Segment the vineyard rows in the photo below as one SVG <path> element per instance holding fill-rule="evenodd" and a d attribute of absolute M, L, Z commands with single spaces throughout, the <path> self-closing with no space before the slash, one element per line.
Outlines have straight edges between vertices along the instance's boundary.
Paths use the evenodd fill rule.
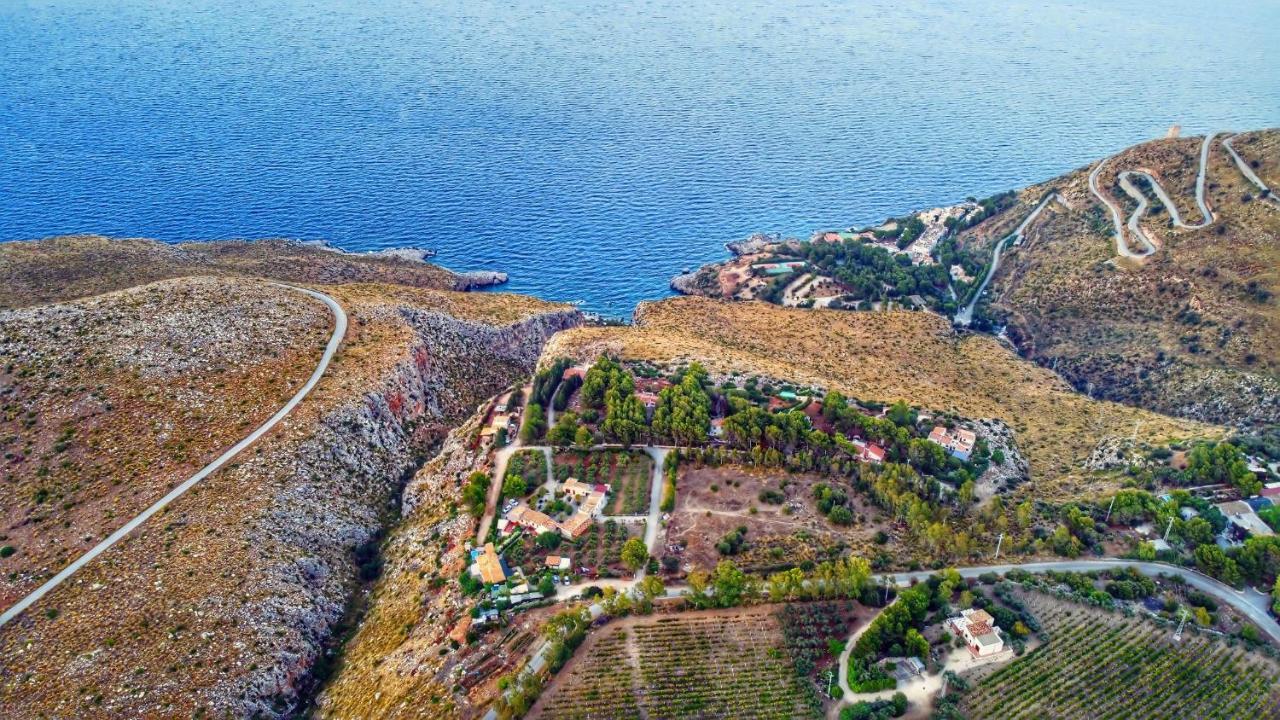
<path fill-rule="evenodd" d="M 792 720 L 811 716 L 785 650 L 778 622 L 773 616 L 757 612 L 644 619 L 628 627 L 610 627 L 584 655 L 574 660 L 543 696 L 540 717 L 561 720 L 589 720 L 633 718 L 663 718 Z"/>
<path fill-rule="evenodd" d="M 984 678 L 964 699 L 965 715 L 970 718 L 1084 718 L 1107 720 L 1178 718 L 1216 719 L 1253 718 L 1280 718 L 1280 666 L 1268 659 L 1209 637 L 1187 632 L 1179 643 L 1172 640 L 1173 629 L 1160 627 L 1139 618 L 1129 618 L 1031 593 L 1027 597 L 1029 609 L 1041 622 L 1050 639 L 1046 645 Z"/>

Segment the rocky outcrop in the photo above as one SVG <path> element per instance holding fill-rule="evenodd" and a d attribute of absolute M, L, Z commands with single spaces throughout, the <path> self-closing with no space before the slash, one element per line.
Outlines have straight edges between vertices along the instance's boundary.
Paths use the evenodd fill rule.
<path fill-rule="evenodd" d="M 967 426 L 986 441 L 993 455 L 998 449 L 1004 457 L 1004 462 L 998 464 L 993 461 L 978 481 L 979 496 L 984 498 L 996 493 L 1010 491 L 1030 478 L 1029 464 L 1019 451 L 1013 429 L 1005 422 L 996 418 L 977 419 Z"/>
<path fill-rule="evenodd" d="M 270 592 L 269 600 L 244 606 L 239 624 L 252 627 L 253 647 L 271 661 L 214 689 L 211 701 L 218 710 L 237 717 L 283 717 L 295 712 L 300 698 L 311 689 L 310 671 L 347 605 L 357 572 L 353 550 L 382 536 L 388 516 L 394 517 L 402 485 L 454 424 L 470 414 L 479 402 L 531 371 L 545 342 L 556 332 L 579 324 L 581 317 L 575 310 L 539 314 L 503 328 L 465 321 L 437 312 L 404 307 L 395 309 L 413 331 L 413 343 L 378 390 L 353 399 L 327 414 L 288 457 L 275 458 L 289 468 L 261 521 L 249 533 L 245 541 L 271 560 L 259 582 Z"/>
<path fill-rule="evenodd" d="M 1052 367 L 1078 390 L 1090 395 L 1149 409 L 1173 416 L 1243 428 L 1265 424 L 1280 416 L 1280 380 L 1269 374 L 1244 372 L 1236 369 L 1199 367 L 1171 358 L 1128 358 L 1117 355 L 1093 354 L 1056 362 L 1043 357 L 1037 360 Z"/>
<path fill-rule="evenodd" d="M 505 284 L 509 279 L 507 273 L 495 271 L 469 271 L 456 273 L 455 289 L 464 291 L 496 285 Z"/>
<path fill-rule="evenodd" d="M 695 271 L 690 273 L 685 273 L 677 275 L 670 280 L 670 288 L 674 291 L 679 293 L 688 295 L 697 294 L 705 294 L 700 291 L 698 280 L 701 271 Z"/>
<path fill-rule="evenodd" d="M 770 246 L 781 242 L 781 236 L 777 234 L 754 233 L 745 240 L 732 241 L 724 245 L 735 257 L 762 252 Z"/>

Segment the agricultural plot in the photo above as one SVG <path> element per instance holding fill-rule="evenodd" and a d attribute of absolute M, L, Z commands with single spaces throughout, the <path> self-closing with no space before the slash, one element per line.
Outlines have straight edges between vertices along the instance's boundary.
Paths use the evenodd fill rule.
<path fill-rule="evenodd" d="M 628 718 L 771 719 L 811 718 L 815 713 L 805 700 L 786 652 L 778 620 L 765 608 L 632 619 L 611 624 L 560 673 L 528 717 L 561 720 L 608 720 Z"/>
<path fill-rule="evenodd" d="M 653 466 L 652 460 L 645 452 L 635 451 L 610 450 L 591 452 L 566 452 L 555 455 L 555 470 L 558 481 L 573 477 L 590 484 L 605 483 L 611 486 L 611 497 L 605 511 L 606 515 L 642 515 L 648 513 Z"/>
<path fill-rule="evenodd" d="M 644 525 L 619 523 L 613 520 L 607 520 L 603 523 L 596 523 L 581 537 L 572 543 L 571 553 L 576 566 L 583 566 L 593 568 L 603 576 L 623 573 L 624 569 L 621 562 L 621 549 L 627 538 L 643 536 Z M 567 548 L 562 545 L 561 555 Z"/>
<path fill-rule="evenodd" d="M 1139 618 L 1130 618 L 1028 592 L 1026 603 L 1050 637 L 1047 644 L 979 681 L 965 696 L 962 707 L 967 718 L 1031 719 L 1050 718 L 1094 718 L 1102 720 L 1181 718 L 1216 719 L 1280 717 L 1280 664 L 1212 637 L 1186 633 L 1180 642 L 1172 641 L 1173 630 Z"/>

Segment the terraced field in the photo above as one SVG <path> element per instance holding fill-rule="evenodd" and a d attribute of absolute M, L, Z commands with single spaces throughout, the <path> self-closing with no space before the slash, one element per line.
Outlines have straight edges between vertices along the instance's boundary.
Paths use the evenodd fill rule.
<path fill-rule="evenodd" d="M 721 612 L 689 614 L 618 622 L 604 629 L 557 677 L 528 717 L 567 720 L 641 718 L 806 718 L 815 715 L 805 701 L 788 659 L 777 618 L 759 608 Z"/>
<path fill-rule="evenodd" d="M 1144 619 L 1126 617 L 1032 593 L 1027 596 L 1028 606 L 1051 637 L 1047 645 L 983 678 L 966 696 L 963 709 L 968 718 L 1030 719 L 1049 718 L 1094 718 L 1101 720 L 1180 718 L 1224 719 L 1280 717 L 1280 664 L 1215 638 L 1186 632 L 1180 641 L 1173 641 L 1173 628 L 1162 627 Z"/>

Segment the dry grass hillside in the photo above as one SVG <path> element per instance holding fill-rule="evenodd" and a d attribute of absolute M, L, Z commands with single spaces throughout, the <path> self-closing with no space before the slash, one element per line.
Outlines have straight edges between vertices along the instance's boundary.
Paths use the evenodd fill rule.
<path fill-rule="evenodd" d="M 63 717 L 274 717 L 288 714 L 311 685 L 310 671 L 355 588 L 354 547 L 377 539 L 403 479 L 475 404 L 529 371 L 548 336 L 578 320 L 571 308 L 513 295 L 463 293 L 375 283 L 315 287 L 336 298 L 351 318 L 346 340 L 315 391 L 274 430 L 0 631 L 0 718 Z M 63 305 L 10 311 L 1 324 L 5 356 L 3 434 L 6 452 L 4 485 L 7 532 L 20 551 L 1 561 L 10 596 L 149 504 L 189 468 L 244 436 L 308 375 L 333 322 L 323 304 L 256 279 L 184 278 Z M 121 283 L 150 272 L 119 269 Z M 39 504 L 32 492 L 50 490 Z"/>
<path fill-rule="evenodd" d="M 429 288 L 458 289 L 461 277 L 441 267 L 393 257 L 339 253 L 317 245 L 281 240 L 195 242 L 171 244 L 144 239 L 120 239 L 89 235 L 55 237 L 32 241 L 0 243 L 0 307 L 19 307 L 90 296 L 164 279 L 195 275 L 227 275 L 269 277 L 289 282 L 329 284 L 356 282 L 385 282 Z"/>
<path fill-rule="evenodd" d="M 579 328 L 554 337 L 543 358 L 565 355 L 586 359 L 608 351 L 628 359 L 668 362 L 700 361 L 716 374 L 755 373 L 843 391 L 861 399 L 890 402 L 900 399 L 919 406 L 975 418 L 1000 418 L 1015 430 L 1017 445 L 1031 463 L 1032 481 L 1020 487 L 1043 499 L 1086 493 L 1099 480 L 1083 468 L 1083 462 L 1102 440 L 1134 435 L 1151 443 L 1219 433 L 1221 429 L 1108 402 L 1094 401 L 1076 392 L 1050 371 L 1025 361 L 990 336 L 955 333 L 946 319 L 927 312 L 854 312 L 786 309 L 761 303 L 728 303 L 690 296 L 641 305 L 636 326 L 623 328 Z"/>
<path fill-rule="evenodd" d="M 1060 192 L 1066 203 L 1055 203 L 1029 230 L 1025 244 L 1009 253 L 994 284 L 993 309 L 1010 320 L 1010 333 L 1026 355 L 1054 368 L 1081 390 L 1170 414 L 1232 424 L 1264 422 L 1280 415 L 1280 205 L 1264 202 L 1229 157 L 1218 137 L 1210 148 L 1205 198 L 1218 217 L 1206 229 L 1175 229 L 1156 198 L 1142 226 L 1157 239 L 1159 251 L 1142 261 L 1116 258 L 1109 215 L 1087 188 L 1088 167 L 1023 192 L 1018 205 L 961 238 L 981 246 L 994 235 L 985 225 L 1010 224 L 1026 215 L 1032 203 L 1051 188 Z M 1185 138 L 1150 142 L 1130 148 L 1107 161 L 1098 183 L 1128 214 L 1135 204 L 1113 184 L 1119 170 L 1144 168 L 1152 172 L 1170 194 L 1184 220 L 1193 224 L 1202 219 L 1193 197 L 1201 139 Z M 1273 182 L 1280 173 L 1280 129 L 1239 135 L 1233 146 L 1264 180 Z"/>

